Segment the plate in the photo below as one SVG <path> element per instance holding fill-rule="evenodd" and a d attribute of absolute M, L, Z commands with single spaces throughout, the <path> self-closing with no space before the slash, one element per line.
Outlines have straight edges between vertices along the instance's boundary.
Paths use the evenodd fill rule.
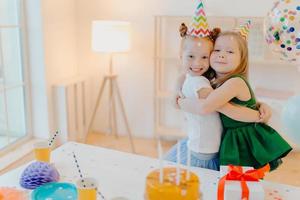
<path fill-rule="evenodd" d="M 77 200 L 77 190 L 75 186 L 75 185 L 68 183 L 56 183 L 52 182 L 54 183 L 48 183 L 41 186 L 35 189 L 32 194 L 32 200 Z"/>

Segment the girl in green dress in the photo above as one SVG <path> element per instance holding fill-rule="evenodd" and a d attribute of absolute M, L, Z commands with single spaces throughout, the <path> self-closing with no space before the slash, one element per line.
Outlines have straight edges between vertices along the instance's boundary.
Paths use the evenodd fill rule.
<path fill-rule="evenodd" d="M 224 32 L 219 34 L 214 46 L 214 49 L 210 57 L 210 61 L 211 67 L 216 71 L 216 78 L 214 82 L 215 90 L 211 92 L 206 99 L 179 98 L 178 102 L 180 108 L 188 112 L 199 114 L 207 114 L 216 111 L 228 102 L 253 109 L 257 109 L 257 105 L 255 97 L 251 88 L 248 82 L 248 49 L 246 39 L 239 33 L 231 31 L 232 32 Z M 220 149 L 220 165 L 228 165 L 230 164 L 244 166 L 251 166 L 255 168 L 260 168 L 269 163 L 272 171 L 282 163 L 281 158 L 287 155 L 292 149 L 288 143 L 271 127 L 263 123 L 243 122 L 235 120 L 221 113 L 220 115 L 223 127 L 223 137 Z M 244 113 L 236 113 L 238 117 Z M 257 120 L 259 122 L 259 115 Z"/>

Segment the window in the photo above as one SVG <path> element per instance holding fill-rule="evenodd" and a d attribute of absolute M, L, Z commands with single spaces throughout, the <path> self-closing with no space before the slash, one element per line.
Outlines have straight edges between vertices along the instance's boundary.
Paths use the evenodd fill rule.
<path fill-rule="evenodd" d="M 0 0 L 0 150 L 15 142 L 29 135 L 28 122 L 29 122 L 28 113 L 28 105 L 27 107 L 28 99 L 27 80 L 25 77 L 26 67 L 24 47 L 25 47 L 24 32 L 25 32 L 24 28 L 23 5 L 22 6 L 23 0 Z"/>

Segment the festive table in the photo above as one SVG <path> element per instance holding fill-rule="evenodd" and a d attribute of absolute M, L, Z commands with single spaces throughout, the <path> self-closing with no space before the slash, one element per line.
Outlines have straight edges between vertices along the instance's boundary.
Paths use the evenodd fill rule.
<path fill-rule="evenodd" d="M 69 142 L 52 151 L 51 160 L 61 175 L 60 182 L 69 182 L 74 183 L 79 179 L 79 175 L 74 163 L 73 152 L 76 154 L 83 176 L 93 177 L 98 180 L 99 190 L 104 196 L 108 200 L 118 197 L 123 197 L 123 199 L 134 200 L 140 200 L 144 199 L 144 194 L 145 178 L 149 172 L 158 167 L 159 163 L 157 159 L 132 154 L 93 146 L 73 142 Z M 199 176 L 200 184 L 201 199 L 206 200 L 215 200 L 217 195 L 217 188 L 219 177 L 219 172 L 206 169 L 196 168 L 190 168 Z M 270 200 L 294 200 L 300 198 L 300 188 L 292 186 L 263 181 L 263 186 L 266 193 L 265 199 Z M 4 186 L 21 188 L 19 184 L 19 180 L 22 172 L 29 164 L 29 163 L 20 167 L 5 174 L 0 177 L 0 187 Z M 165 162 L 164 165 L 174 165 L 169 162 Z"/>

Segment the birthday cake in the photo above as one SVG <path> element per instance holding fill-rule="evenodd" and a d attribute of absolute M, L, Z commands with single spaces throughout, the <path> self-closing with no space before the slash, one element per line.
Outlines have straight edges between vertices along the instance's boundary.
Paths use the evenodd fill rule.
<path fill-rule="evenodd" d="M 178 186 L 176 183 L 176 168 L 172 167 L 167 167 L 163 169 L 163 181 L 161 184 L 159 179 L 160 173 L 159 169 L 153 171 L 149 173 L 146 179 L 145 200 L 164 200 L 168 199 L 177 200 L 200 200 L 199 189 L 199 180 L 196 174 L 190 172 L 190 177 L 187 181 L 187 170 L 183 169 L 180 170 L 180 180 Z"/>

